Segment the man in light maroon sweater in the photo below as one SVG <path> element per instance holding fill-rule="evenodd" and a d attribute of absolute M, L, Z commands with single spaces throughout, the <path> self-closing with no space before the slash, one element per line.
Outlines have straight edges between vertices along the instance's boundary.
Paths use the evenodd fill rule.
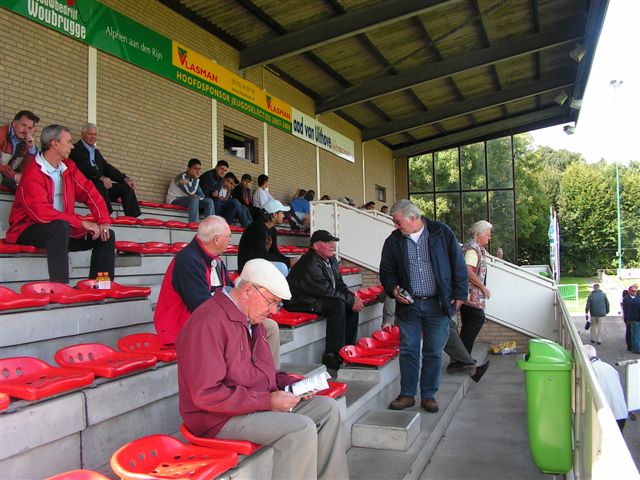
<path fill-rule="evenodd" d="M 276 372 L 262 322 L 276 307 L 280 301 L 291 297 L 286 279 L 271 263 L 263 259 L 253 259 L 246 264 L 233 289 L 223 288 L 195 310 L 177 337 L 179 397 L 180 413 L 187 428 L 196 435 L 249 441 L 274 447 L 272 478 L 309 478 L 342 479 L 349 477 L 342 439 L 340 414 L 335 400 L 325 397 L 301 398 L 282 390 L 300 378 L 280 371 Z"/>

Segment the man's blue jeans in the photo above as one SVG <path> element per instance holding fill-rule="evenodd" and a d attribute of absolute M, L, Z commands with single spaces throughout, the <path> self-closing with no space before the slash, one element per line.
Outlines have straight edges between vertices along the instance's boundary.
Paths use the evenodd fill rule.
<path fill-rule="evenodd" d="M 188 208 L 188 216 L 189 222 L 199 222 L 199 212 L 202 211 L 205 217 L 214 214 L 214 205 L 212 199 L 205 198 L 201 200 L 198 196 L 183 196 L 177 198 L 172 201 L 172 204 L 176 205 L 185 206 Z"/>
<path fill-rule="evenodd" d="M 450 317 L 442 313 L 437 296 L 426 300 L 415 299 L 415 303 L 410 306 L 406 317 L 397 317 L 396 324 L 400 330 L 400 356 L 401 388 L 400 395 L 407 396 L 416 396 L 418 379 L 420 374 L 421 399 L 434 398 L 437 391 L 438 392 L 443 350 L 448 338 Z M 422 360 L 420 373 L 420 345 L 422 339 Z"/>

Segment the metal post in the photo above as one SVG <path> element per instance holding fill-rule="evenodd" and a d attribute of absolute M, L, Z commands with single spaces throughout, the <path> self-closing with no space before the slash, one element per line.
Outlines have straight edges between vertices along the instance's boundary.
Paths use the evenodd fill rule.
<path fill-rule="evenodd" d="M 615 149 L 616 155 L 615 161 L 616 169 L 616 193 L 617 215 L 617 244 L 618 266 L 618 276 L 622 267 L 622 257 L 621 234 L 621 220 L 620 197 L 619 157 L 619 138 L 618 129 L 616 125 L 617 115 L 617 90 L 622 86 L 623 82 L 622 80 L 610 80 L 610 84 L 614 90 L 614 120 L 612 123 L 616 129 L 616 145 Z"/>

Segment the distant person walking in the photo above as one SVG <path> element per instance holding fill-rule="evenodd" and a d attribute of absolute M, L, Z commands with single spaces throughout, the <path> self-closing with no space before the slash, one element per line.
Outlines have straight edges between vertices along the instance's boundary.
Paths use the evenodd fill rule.
<path fill-rule="evenodd" d="M 625 340 L 628 351 L 632 351 L 632 327 L 631 322 L 632 314 L 630 310 L 631 308 L 631 303 L 637 294 L 637 285 L 633 283 L 628 289 L 623 292 L 622 304 L 622 315 L 625 326 Z"/>
<path fill-rule="evenodd" d="M 593 286 L 593 290 L 587 300 L 585 311 L 585 316 L 588 321 L 591 316 L 591 327 L 590 329 L 591 343 L 601 344 L 601 327 L 607 314 L 609 313 L 610 307 L 608 299 L 605 293 L 600 288 L 599 284 L 595 283 Z"/>

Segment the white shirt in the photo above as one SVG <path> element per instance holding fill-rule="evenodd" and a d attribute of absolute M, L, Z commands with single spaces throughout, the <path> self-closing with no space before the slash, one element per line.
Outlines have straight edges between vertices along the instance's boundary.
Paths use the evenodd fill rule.
<path fill-rule="evenodd" d="M 626 419 L 628 415 L 627 407 L 618 372 L 611 365 L 596 358 L 592 360 L 592 367 L 603 391 L 606 399 L 611 409 L 616 420 Z"/>

